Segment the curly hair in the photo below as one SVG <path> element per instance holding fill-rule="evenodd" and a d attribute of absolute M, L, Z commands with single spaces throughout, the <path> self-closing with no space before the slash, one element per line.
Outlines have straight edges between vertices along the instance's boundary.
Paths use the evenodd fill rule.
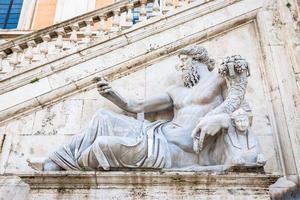
<path fill-rule="evenodd" d="M 194 62 L 198 62 L 196 61 L 192 61 L 192 63 L 191 63 L 189 68 L 188 69 L 188 74 L 189 76 L 185 78 L 184 85 L 186 87 L 190 87 L 188 88 L 192 87 L 197 84 L 200 78 L 200 76 L 197 70 L 197 65 L 198 67 L 197 63 L 191 64 Z"/>
<path fill-rule="evenodd" d="M 199 45 L 191 45 L 179 51 L 179 55 L 187 55 L 192 57 L 193 59 L 198 61 L 198 62 L 206 64 L 208 67 L 209 71 L 211 71 L 214 69 L 215 61 L 214 59 L 210 59 L 208 55 L 208 51 L 203 47 Z"/>

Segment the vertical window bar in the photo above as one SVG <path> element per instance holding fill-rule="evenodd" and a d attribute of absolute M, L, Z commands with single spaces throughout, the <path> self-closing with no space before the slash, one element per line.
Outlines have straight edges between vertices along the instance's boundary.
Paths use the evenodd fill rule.
<path fill-rule="evenodd" d="M 4 23 L 4 27 L 2 28 L 6 29 L 9 17 L 10 13 L 13 3 L 14 0 L 10 0 L 10 2 L 6 16 Z"/>

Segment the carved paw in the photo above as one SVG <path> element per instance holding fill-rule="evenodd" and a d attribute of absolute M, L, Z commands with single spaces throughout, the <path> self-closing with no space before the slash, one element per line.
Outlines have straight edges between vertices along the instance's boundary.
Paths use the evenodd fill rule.
<path fill-rule="evenodd" d="M 232 160 L 233 165 L 237 166 L 242 165 L 246 164 L 245 163 L 245 160 L 243 158 L 239 157 L 234 157 Z"/>
<path fill-rule="evenodd" d="M 256 164 L 261 166 L 265 165 L 266 161 L 267 161 L 264 155 L 263 154 L 259 154 L 258 153 L 257 158 Z"/>

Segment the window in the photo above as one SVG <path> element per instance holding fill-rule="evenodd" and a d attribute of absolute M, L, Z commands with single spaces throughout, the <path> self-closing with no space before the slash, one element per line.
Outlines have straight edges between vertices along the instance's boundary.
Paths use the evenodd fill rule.
<path fill-rule="evenodd" d="M 0 29 L 12 29 L 17 28 L 18 23 L 21 10 L 23 2 L 23 0 L 0 0 Z"/>

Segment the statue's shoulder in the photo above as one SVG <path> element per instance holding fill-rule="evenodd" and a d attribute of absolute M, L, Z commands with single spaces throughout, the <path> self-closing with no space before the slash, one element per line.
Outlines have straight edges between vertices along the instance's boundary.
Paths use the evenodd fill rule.
<path fill-rule="evenodd" d="M 166 91 L 167 94 L 172 97 L 173 96 L 177 93 L 184 88 L 184 86 L 179 84 L 176 84 L 169 86 Z"/>

